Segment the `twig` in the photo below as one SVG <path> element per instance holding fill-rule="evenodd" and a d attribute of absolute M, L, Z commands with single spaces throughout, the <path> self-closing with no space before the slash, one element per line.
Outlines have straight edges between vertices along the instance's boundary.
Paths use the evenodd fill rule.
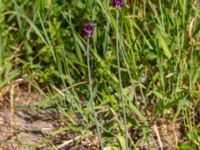
<path fill-rule="evenodd" d="M 157 137 L 159 145 L 161 150 L 163 150 L 163 146 L 161 138 L 156 124 L 154 124 L 153 127 L 153 129 Z"/>
<path fill-rule="evenodd" d="M 59 149 L 61 149 L 67 146 L 77 140 L 81 138 L 81 136 L 78 136 L 70 140 L 66 141 L 62 144 L 57 147 Z"/>

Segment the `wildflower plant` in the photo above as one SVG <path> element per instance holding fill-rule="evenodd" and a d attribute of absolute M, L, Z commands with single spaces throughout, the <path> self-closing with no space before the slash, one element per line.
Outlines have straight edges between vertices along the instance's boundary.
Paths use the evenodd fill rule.
<path fill-rule="evenodd" d="M 87 59 L 88 75 L 89 88 L 90 96 L 90 101 L 92 112 L 94 117 L 97 130 L 98 137 L 100 141 L 100 144 L 101 150 L 103 150 L 103 142 L 101 136 L 99 125 L 99 123 L 97 119 L 97 115 L 95 111 L 94 99 L 93 95 L 92 86 L 91 69 L 90 68 L 90 52 L 89 54 L 90 48 L 90 39 L 93 35 L 94 29 L 94 24 L 92 23 L 87 23 L 86 25 L 85 23 L 84 32 L 85 36 L 86 34 L 87 40 Z"/>
<path fill-rule="evenodd" d="M 115 9 L 116 7 L 116 46 L 117 60 L 118 76 L 120 84 L 120 97 L 122 104 L 123 117 L 123 121 L 125 133 L 125 135 L 126 149 L 128 150 L 128 133 L 126 125 L 127 125 L 126 114 L 125 104 L 123 92 L 123 87 L 121 75 L 120 66 L 120 57 L 118 37 L 118 26 L 119 26 L 118 22 L 119 14 L 118 10 L 124 6 L 124 0 L 112 0 L 112 4 Z"/>
<path fill-rule="evenodd" d="M 118 8 L 122 8 L 124 5 L 124 0 L 112 0 L 112 3 L 113 7 Z"/>
<path fill-rule="evenodd" d="M 88 38 L 88 39 L 93 36 L 94 28 L 94 24 L 92 23 L 86 23 L 84 29 L 84 33 Z"/>

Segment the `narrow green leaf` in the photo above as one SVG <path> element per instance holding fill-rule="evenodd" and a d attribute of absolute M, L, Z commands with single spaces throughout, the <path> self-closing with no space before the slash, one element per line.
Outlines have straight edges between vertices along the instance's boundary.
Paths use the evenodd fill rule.
<path fill-rule="evenodd" d="M 156 35 L 158 39 L 159 43 L 161 47 L 164 51 L 164 53 L 166 56 L 166 57 L 170 59 L 172 56 L 172 55 L 165 40 L 158 29 L 156 29 Z"/>

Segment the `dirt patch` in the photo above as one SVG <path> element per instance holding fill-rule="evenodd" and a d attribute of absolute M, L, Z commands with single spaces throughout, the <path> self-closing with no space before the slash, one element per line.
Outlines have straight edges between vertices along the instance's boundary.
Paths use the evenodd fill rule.
<path fill-rule="evenodd" d="M 61 124 L 63 117 L 62 113 L 52 109 L 40 110 L 35 107 L 42 99 L 42 96 L 35 91 L 30 90 L 28 87 L 24 86 L 14 85 L 10 85 L 0 90 L 0 150 L 36 150 L 49 149 L 51 150 L 53 146 L 60 150 L 70 149 L 73 150 L 78 149 L 87 150 L 98 150 L 99 141 L 97 137 L 93 136 L 92 131 L 86 138 L 82 138 L 81 133 L 75 133 L 68 130 L 56 135 L 54 133 L 63 128 L 67 128 L 66 124 Z"/>
<path fill-rule="evenodd" d="M 52 131 L 56 130 L 56 124 L 55 117 L 59 118 L 59 114 L 54 111 L 45 110 L 43 111 L 34 110 L 29 109 L 36 104 L 36 103 L 42 99 L 41 95 L 33 91 L 29 92 L 26 88 L 14 85 L 11 85 L 1 89 L 0 94 L 1 92 L 0 99 L 0 148 L 4 150 L 23 149 L 31 149 L 31 145 L 34 145 L 40 142 L 45 136 L 49 135 Z M 48 120 L 45 118 L 49 118 Z"/>

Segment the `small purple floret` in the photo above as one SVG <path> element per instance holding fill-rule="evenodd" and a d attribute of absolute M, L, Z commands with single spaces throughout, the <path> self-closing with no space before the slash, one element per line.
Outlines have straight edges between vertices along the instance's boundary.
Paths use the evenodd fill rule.
<path fill-rule="evenodd" d="M 112 3 L 113 7 L 118 8 L 120 8 L 124 6 L 124 0 L 112 0 Z"/>
<path fill-rule="evenodd" d="M 86 25 L 85 23 L 84 32 L 87 37 L 92 37 L 94 30 L 94 24 L 92 23 L 87 23 Z"/>

